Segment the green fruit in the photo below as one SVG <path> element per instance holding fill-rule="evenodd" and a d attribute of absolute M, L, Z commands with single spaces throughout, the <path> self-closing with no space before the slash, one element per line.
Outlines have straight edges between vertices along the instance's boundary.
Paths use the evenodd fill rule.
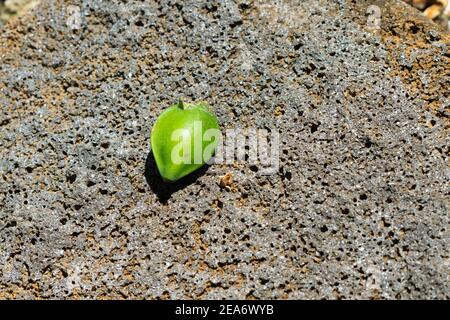
<path fill-rule="evenodd" d="M 219 141 L 220 133 L 218 122 L 216 117 L 209 109 L 208 105 L 203 102 L 196 104 L 183 103 L 180 99 L 180 102 L 171 106 L 160 115 L 152 129 L 151 136 L 151 146 L 158 170 L 163 179 L 169 181 L 175 181 L 189 174 L 203 166 L 213 156 Z"/>

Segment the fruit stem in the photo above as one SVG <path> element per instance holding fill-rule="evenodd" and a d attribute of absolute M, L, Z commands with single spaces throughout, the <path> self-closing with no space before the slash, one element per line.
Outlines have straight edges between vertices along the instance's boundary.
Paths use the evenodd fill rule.
<path fill-rule="evenodd" d="M 184 110 L 185 106 L 184 108 L 184 104 L 181 97 L 179 99 L 178 107 L 183 110 Z"/>

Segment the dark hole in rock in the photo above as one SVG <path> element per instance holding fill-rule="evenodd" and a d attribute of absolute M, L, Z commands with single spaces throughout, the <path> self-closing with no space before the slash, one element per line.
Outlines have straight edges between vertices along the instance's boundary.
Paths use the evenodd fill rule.
<path fill-rule="evenodd" d="M 321 123 L 317 124 L 313 123 L 312 122 L 310 130 L 312 134 L 313 133 L 317 131 L 320 124 Z"/>
<path fill-rule="evenodd" d="M 100 145 L 101 147 L 105 149 L 109 148 L 110 144 L 109 142 L 102 142 Z"/>
<path fill-rule="evenodd" d="M 300 42 L 295 45 L 294 46 L 294 50 L 298 50 L 304 45 L 302 44 L 304 43 Z"/>
<path fill-rule="evenodd" d="M 76 181 L 77 175 L 75 174 L 74 174 L 67 176 L 66 179 L 69 183 L 74 183 Z"/>
<path fill-rule="evenodd" d="M 416 25 L 414 25 L 410 27 L 410 31 L 414 34 L 415 34 L 420 31 L 420 28 Z"/>
<path fill-rule="evenodd" d="M 241 20 L 237 20 L 233 22 L 229 25 L 231 26 L 229 27 L 234 28 L 243 24 L 243 21 Z"/>

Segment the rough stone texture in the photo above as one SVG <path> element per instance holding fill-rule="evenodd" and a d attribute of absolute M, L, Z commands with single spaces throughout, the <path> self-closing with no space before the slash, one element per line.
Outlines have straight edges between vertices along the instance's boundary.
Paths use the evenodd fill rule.
<path fill-rule="evenodd" d="M 448 264 L 449 132 L 449 35 L 398 1 L 374 1 L 382 10 L 380 30 L 369 30 L 366 11 L 371 1 L 279 1 L 270 6 L 257 1 L 149 1 L 130 1 L 128 15 L 121 1 L 92 1 L 83 3 L 82 29 L 72 31 L 66 26 L 68 1 L 46 1 L 30 14 L 10 22 L 0 33 L 0 298 L 442 298 L 449 298 Z M 214 165 L 172 187 L 161 186 L 151 172 L 149 133 L 158 113 L 182 96 L 189 100 L 207 100 L 214 106 L 223 127 L 277 128 L 281 134 L 281 166 L 278 173 L 267 177 L 246 164 Z M 235 192 L 220 188 L 219 176 L 231 171 L 234 177 Z"/>
<path fill-rule="evenodd" d="M 0 27 L 9 20 L 17 16 L 22 14 L 36 6 L 39 2 L 39 0 L 0 0 Z"/>

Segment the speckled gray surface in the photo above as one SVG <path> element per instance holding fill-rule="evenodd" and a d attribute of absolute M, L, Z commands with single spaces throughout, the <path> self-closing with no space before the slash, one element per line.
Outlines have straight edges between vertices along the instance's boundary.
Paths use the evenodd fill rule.
<path fill-rule="evenodd" d="M 306 298 L 449 298 L 448 259 L 448 150 L 449 65 L 448 34 L 413 14 L 396 14 L 397 1 L 376 1 L 383 12 L 381 30 L 369 30 L 365 23 L 368 1 L 279 1 L 270 6 L 257 1 L 165 1 L 151 2 L 129 1 L 129 12 L 120 1 L 92 1 L 82 4 L 82 26 L 78 31 L 67 27 L 67 1 L 48 1 L 31 13 L 0 29 L 0 298 Z M 223 128 L 251 126 L 279 129 L 282 146 L 279 173 L 263 177 L 247 165 L 214 165 L 174 187 L 161 186 L 151 173 L 149 133 L 158 113 L 181 96 L 189 100 L 208 100 L 215 108 Z M 235 190 L 229 192 L 218 185 L 220 174 L 233 173 Z M 409 27 L 412 20 L 418 28 Z M 412 58 L 411 49 L 418 50 Z"/>

